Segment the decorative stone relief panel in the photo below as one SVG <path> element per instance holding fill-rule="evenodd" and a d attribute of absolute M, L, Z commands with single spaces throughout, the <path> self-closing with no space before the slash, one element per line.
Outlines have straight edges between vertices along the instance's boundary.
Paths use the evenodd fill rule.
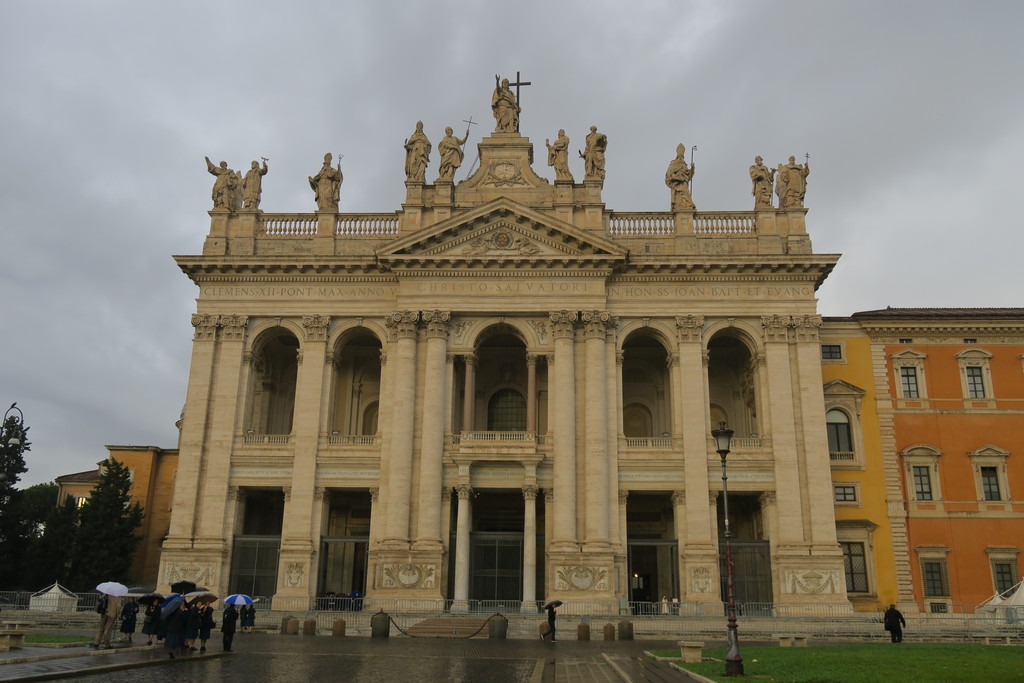
<path fill-rule="evenodd" d="M 304 583 L 304 579 L 305 565 L 299 562 L 291 562 L 286 566 L 285 573 L 285 585 L 289 587 L 301 587 Z"/>
<path fill-rule="evenodd" d="M 690 580 L 691 590 L 696 593 L 707 593 L 712 591 L 712 572 L 710 568 L 701 566 L 703 567 L 695 567 L 690 569 Z"/>
<path fill-rule="evenodd" d="M 838 570 L 812 570 L 785 570 L 785 584 L 787 592 L 797 594 L 835 594 L 840 592 L 839 587 L 841 579 Z"/>
<path fill-rule="evenodd" d="M 604 591 L 609 590 L 609 570 L 604 567 L 595 567 L 576 565 L 554 566 L 555 574 L 555 590 L 568 591 Z"/>
<path fill-rule="evenodd" d="M 386 588 L 404 588 L 408 589 L 419 588 L 434 588 L 436 579 L 436 564 L 384 564 L 382 568 L 382 585 Z"/>
<path fill-rule="evenodd" d="M 210 562 L 171 562 L 166 565 L 164 583 L 171 584 L 180 581 L 191 581 L 199 585 L 211 585 L 216 583 L 216 569 L 214 563 Z"/>

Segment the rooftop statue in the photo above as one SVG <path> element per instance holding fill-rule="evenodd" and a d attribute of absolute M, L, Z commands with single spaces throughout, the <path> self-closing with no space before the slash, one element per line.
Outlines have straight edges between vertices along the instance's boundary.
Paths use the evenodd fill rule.
<path fill-rule="evenodd" d="M 215 166 L 208 157 L 205 157 L 209 172 L 216 177 L 212 190 L 212 201 L 215 209 L 222 209 L 234 210 L 236 189 L 238 178 L 233 170 L 228 167 L 226 161 L 221 161 L 219 166 Z"/>
<path fill-rule="evenodd" d="M 328 152 L 324 157 L 323 166 L 316 175 L 308 178 L 310 185 L 314 192 L 318 210 L 333 210 L 337 211 L 340 193 L 340 186 L 343 180 L 343 175 L 340 170 L 340 158 L 337 168 L 331 167 L 332 155 Z"/>
<path fill-rule="evenodd" d="M 761 156 L 756 156 L 754 165 L 750 166 L 749 171 L 750 177 L 753 184 L 752 193 L 754 200 L 755 209 L 760 208 L 770 208 L 772 205 L 772 185 L 775 178 L 776 170 L 771 169 L 764 165 Z"/>
<path fill-rule="evenodd" d="M 568 165 L 568 149 L 570 140 L 566 135 L 564 129 L 558 130 L 558 136 L 553 145 L 549 139 L 544 140 L 548 150 L 548 165 L 554 167 L 556 175 L 556 181 L 566 181 L 573 182 L 573 178 Z"/>
<path fill-rule="evenodd" d="M 251 170 L 247 172 L 243 182 L 243 207 L 247 209 L 258 209 L 261 200 L 262 186 L 262 176 L 268 173 L 267 159 L 263 157 L 263 164 L 261 168 L 258 162 L 254 160 L 251 164 Z"/>
<path fill-rule="evenodd" d="M 779 164 L 776 179 L 776 193 L 779 199 L 779 209 L 802 208 L 806 190 L 806 179 L 809 174 L 809 160 L 803 165 L 795 163 L 795 156 L 790 156 L 787 164 Z"/>
<path fill-rule="evenodd" d="M 605 153 L 607 146 L 607 136 L 597 132 L 597 126 L 591 126 L 591 133 L 586 136 L 586 148 L 583 152 L 579 152 L 580 157 L 585 160 L 585 180 L 605 180 Z"/>
<path fill-rule="evenodd" d="M 496 86 L 492 99 L 492 112 L 496 121 L 495 132 L 519 132 L 519 115 L 521 110 L 518 104 L 516 96 L 511 90 L 508 78 L 499 80 L 499 76 L 495 75 Z"/>
<path fill-rule="evenodd" d="M 418 120 L 414 133 L 405 141 L 404 146 L 406 151 L 405 172 L 407 181 L 423 183 L 425 179 L 425 173 L 429 160 L 429 156 L 432 149 L 431 143 L 423 132 L 423 122 Z"/>
<path fill-rule="evenodd" d="M 672 206 L 673 210 L 682 209 L 695 209 L 690 190 L 690 184 L 695 171 L 695 165 L 687 165 L 685 158 L 686 148 L 681 142 L 677 147 L 677 155 L 669 164 L 665 177 L 665 183 L 672 191 Z"/>
<path fill-rule="evenodd" d="M 457 169 L 461 166 L 464 155 L 461 147 L 468 139 L 468 129 L 465 137 L 461 140 L 453 135 L 453 129 L 447 126 L 445 130 L 446 135 L 438 145 L 440 160 L 438 181 L 451 181 Z"/>

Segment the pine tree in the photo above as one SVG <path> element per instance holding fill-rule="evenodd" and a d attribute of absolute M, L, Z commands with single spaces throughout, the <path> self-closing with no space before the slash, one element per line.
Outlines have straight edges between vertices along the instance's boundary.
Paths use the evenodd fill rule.
<path fill-rule="evenodd" d="M 27 471 L 23 453 L 31 449 L 26 437 L 28 430 L 19 419 L 12 414 L 4 422 L 0 436 L 0 558 L 13 558 L 22 557 L 27 545 L 28 526 L 22 514 L 21 503 L 25 493 L 15 488 L 20 476 Z M 20 586 L 22 564 L 17 562 L 0 561 L 0 586 L 9 589 Z"/>
<path fill-rule="evenodd" d="M 132 503 L 130 492 L 131 474 L 127 467 L 112 457 L 104 465 L 101 479 L 79 511 L 79 526 L 72 552 L 72 587 L 77 590 L 88 590 L 105 581 L 117 581 L 130 584 L 129 574 L 135 550 L 142 537 L 135 534 L 143 519 L 143 508 L 137 503 Z"/>
<path fill-rule="evenodd" d="M 55 581 L 65 585 L 69 585 L 70 575 L 70 556 L 69 549 L 73 548 L 78 530 L 78 508 L 74 497 L 68 496 L 62 505 L 52 507 L 44 522 L 44 527 L 41 537 L 33 541 L 29 548 L 27 563 L 35 580 L 32 589 L 37 590 Z"/>

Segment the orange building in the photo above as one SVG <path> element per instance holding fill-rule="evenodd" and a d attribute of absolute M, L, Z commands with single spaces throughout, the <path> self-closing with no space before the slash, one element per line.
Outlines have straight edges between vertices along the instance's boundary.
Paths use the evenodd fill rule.
<path fill-rule="evenodd" d="M 169 528 L 171 505 L 171 495 L 178 458 L 178 449 L 163 449 L 152 446 L 106 446 L 110 458 L 115 459 L 129 468 L 132 478 L 130 493 L 133 501 L 143 506 L 144 516 L 142 525 L 138 532 L 143 538 L 136 551 L 132 566 L 132 576 L 135 582 L 144 585 L 153 585 L 157 584 L 161 544 Z M 75 497 L 81 506 L 99 481 L 106 460 L 97 463 L 96 469 L 57 477 L 55 481 L 59 485 L 58 506 L 69 496 Z"/>
<path fill-rule="evenodd" d="M 857 313 L 852 316 L 870 338 L 875 372 L 883 373 L 889 395 L 879 402 L 879 427 L 889 464 L 897 464 L 905 515 L 908 568 L 913 584 L 913 599 L 924 612 L 945 612 L 971 608 L 1020 580 L 1020 550 L 1024 539 L 1024 309 L 889 309 Z"/>

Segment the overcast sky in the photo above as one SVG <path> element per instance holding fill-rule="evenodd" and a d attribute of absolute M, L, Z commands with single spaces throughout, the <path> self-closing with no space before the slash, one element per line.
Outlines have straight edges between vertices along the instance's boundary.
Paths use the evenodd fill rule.
<path fill-rule="evenodd" d="M 523 76 L 521 132 L 537 147 L 535 170 L 551 179 L 542 144 L 563 127 L 578 149 L 592 124 L 609 136 L 604 197 L 610 210 L 668 210 L 664 173 L 678 143 L 697 146 L 693 195 L 699 211 L 752 209 L 748 168 L 757 154 L 770 166 L 810 153 L 807 225 L 816 251 L 844 256 L 819 293 L 822 314 L 839 315 L 889 306 L 1020 306 L 1024 283 L 1021 255 L 1020 165 L 1024 144 L 1024 95 L 1020 41 L 1024 3 L 927 1 L 619 2 L 296 1 L 186 2 L 3 0 L 0 4 L 0 287 L 1 296 L 0 409 L 17 400 L 31 428 L 26 485 L 90 468 L 106 455 L 105 444 L 176 446 L 175 422 L 185 398 L 197 288 L 175 266 L 171 254 L 199 254 L 209 224 L 211 182 L 203 157 L 244 170 L 254 158 L 270 157 L 261 207 L 267 212 L 311 212 L 315 205 L 305 177 L 316 172 L 326 151 L 344 155 L 341 212 L 395 211 L 404 199 L 403 142 L 420 118 L 435 147 L 448 124 L 461 136 L 469 117 L 476 121 L 459 181 L 467 175 L 478 139 L 494 129 L 489 107 L 494 75 Z M 572 159 L 571 170 L 581 179 L 582 160 Z M 426 178 L 437 177 L 436 151 Z"/>

